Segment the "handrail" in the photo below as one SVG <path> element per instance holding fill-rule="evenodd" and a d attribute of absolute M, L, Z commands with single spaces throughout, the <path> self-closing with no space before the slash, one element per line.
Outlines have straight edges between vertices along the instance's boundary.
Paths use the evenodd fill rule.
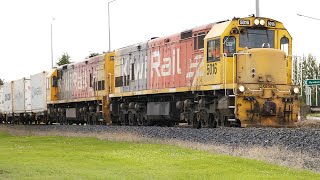
<path fill-rule="evenodd" d="M 249 91 L 254 92 L 260 92 L 264 89 L 276 89 L 278 91 L 276 92 L 285 93 L 291 92 L 289 88 L 289 90 L 280 90 L 277 88 L 263 88 L 263 89 L 261 88 L 253 90 L 254 89 L 247 88 Z"/>
<path fill-rule="evenodd" d="M 254 92 L 261 92 L 262 90 L 262 88 L 260 88 L 257 90 L 253 90 L 249 88 L 247 88 L 249 91 Z"/>
<path fill-rule="evenodd" d="M 283 93 L 290 93 L 291 92 L 290 89 L 288 91 L 276 89 L 278 92 Z"/>
<path fill-rule="evenodd" d="M 226 61 L 225 63 L 227 55 L 226 53 L 223 53 L 222 58 L 223 56 L 223 67 L 224 65 L 223 70 L 224 68 L 223 72 L 224 70 L 223 77 L 223 81 L 225 92 L 225 96 L 227 96 L 226 90 L 227 92 L 226 87 Z"/>
<path fill-rule="evenodd" d="M 108 73 L 109 79 L 109 94 L 113 93 L 112 92 L 112 80 L 111 82 L 112 78 L 112 74 L 110 73 Z"/>

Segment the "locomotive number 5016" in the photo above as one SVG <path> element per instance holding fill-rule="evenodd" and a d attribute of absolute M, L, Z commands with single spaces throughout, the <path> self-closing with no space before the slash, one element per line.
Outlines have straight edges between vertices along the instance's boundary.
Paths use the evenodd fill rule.
<path fill-rule="evenodd" d="M 209 63 L 211 64 L 207 64 L 207 75 L 212 75 L 217 74 L 217 63 Z"/>

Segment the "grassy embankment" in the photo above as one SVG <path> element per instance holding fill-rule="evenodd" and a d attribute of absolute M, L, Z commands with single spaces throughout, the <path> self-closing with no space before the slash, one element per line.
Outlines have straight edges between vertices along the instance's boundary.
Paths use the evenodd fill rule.
<path fill-rule="evenodd" d="M 249 160 L 236 157 L 206 153 L 208 152 L 198 151 L 167 145 L 140 143 L 118 142 L 99 140 L 92 138 L 49 137 L 29 136 L 13 136 L 0 133 L 0 179 L 109 179 L 213 179 L 229 178 L 236 179 L 247 179 L 276 178 L 295 179 L 299 178 L 306 179 L 320 178 L 320 175 L 307 171 L 298 170 L 281 167 L 254 160 Z"/>

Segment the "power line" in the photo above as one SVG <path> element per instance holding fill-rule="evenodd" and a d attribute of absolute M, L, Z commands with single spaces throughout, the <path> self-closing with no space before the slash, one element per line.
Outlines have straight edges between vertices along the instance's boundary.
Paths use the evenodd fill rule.
<path fill-rule="evenodd" d="M 308 18 L 316 20 L 320 20 L 319 18 L 312 17 L 303 15 L 301 14 L 296 14 L 299 16 Z"/>

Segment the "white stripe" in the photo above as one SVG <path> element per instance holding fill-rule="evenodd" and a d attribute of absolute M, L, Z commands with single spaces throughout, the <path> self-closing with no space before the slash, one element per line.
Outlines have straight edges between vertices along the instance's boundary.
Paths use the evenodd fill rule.
<path fill-rule="evenodd" d="M 194 74 L 194 72 L 188 72 L 186 76 L 186 78 L 192 78 Z"/>
<path fill-rule="evenodd" d="M 214 90 L 221 89 L 220 86 L 221 85 L 213 85 L 212 88 Z"/>

